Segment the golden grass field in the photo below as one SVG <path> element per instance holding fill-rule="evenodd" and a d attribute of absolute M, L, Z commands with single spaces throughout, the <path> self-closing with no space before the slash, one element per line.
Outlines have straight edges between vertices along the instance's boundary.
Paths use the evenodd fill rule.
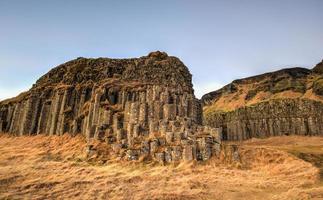
<path fill-rule="evenodd" d="M 215 159 L 203 164 L 191 163 L 183 163 L 176 165 L 163 166 L 153 163 L 109 162 L 105 164 L 97 164 L 84 161 L 84 153 L 85 142 L 82 137 L 58 136 L 37 136 L 11 137 L 1 133 L 0 138 L 0 199 L 249 199 L 323 199 L 323 137 L 278 137 L 267 139 L 253 139 L 240 144 L 241 164 L 221 162 Z"/>

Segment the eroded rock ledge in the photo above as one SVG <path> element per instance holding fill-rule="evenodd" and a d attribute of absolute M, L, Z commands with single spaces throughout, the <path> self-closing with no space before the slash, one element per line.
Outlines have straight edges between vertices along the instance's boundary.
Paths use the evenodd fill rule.
<path fill-rule="evenodd" d="M 29 91 L 22 94 L 15 98 L 0 102 L 0 132 L 7 132 L 17 136 L 22 135 L 34 135 L 39 134 L 60 135 L 64 133 L 77 134 L 84 134 L 89 141 L 94 139 L 106 143 L 118 157 L 130 160 L 135 160 L 145 156 L 155 159 L 162 163 L 183 160 L 206 160 L 220 151 L 221 135 L 221 129 L 202 126 L 202 110 L 199 101 L 195 98 L 192 87 L 191 76 L 187 68 L 178 58 L 169 56 L 162 52 L 152 52 L 147 56 L 131 59 L 112 59 L 104 58 L 92 59 L 80 58 L 70 61 L 55 68 L 38 80 Z"/>

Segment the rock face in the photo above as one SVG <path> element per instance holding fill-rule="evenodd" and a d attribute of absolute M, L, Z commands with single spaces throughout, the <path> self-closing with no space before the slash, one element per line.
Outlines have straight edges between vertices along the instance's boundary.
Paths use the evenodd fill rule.
<path fill-rule="evenodd" d="M 223 127 L 223 139 L 234 140 L 242 140 L 254 137 L 266 137 L 280 135 L 323 135 L 323 75 L 320 70 L 322 66 L 321 62 L 312 70 L 301 68 L 290 68 L 234 81 L 221 89 L 207 94 L 202 97 L 204 124 L 214 127 Z"/>
<path fill-rule="evenodd" d="M 270 98 L 280 98 L 287 97 L 285 98 L 302 97 L 317 100 L 317 97 L 321 97 L 317 86 L 319 85 L 321 80 L 323 80 L 323 76 L 308 69 L 296 67 L 298 68 L 290 68 L 246 78 L 236 80 L 220 89 L 204 95 L 201 100 L 204 106 L 212 105 L 217 105 L 217 110 L 223 110 L 223 111 L 236 109 L 240 107 L 246 106 L 268 100 Z"/>
<path fill-rule="evenodd" d="M 182 160 L 207 160 L 219 150 L 221 134 L 221 129 L 210 128 L 201 126 L 202 120 L 202 111 L 200 103 L 195 97 L 192 87 L 191 76 L 186 66 L 178 59 L 161 52 L 154 52 L 145 57 L 130 59 L 112 59 L 104 58 L 92 59 L 80 58 L 70 61 L 55 68 L 38 80 L 29 91 L 22 94 L 15 98 L 0 102 L 0 132 L 6 132 L 16 135 L 34 135 L 39 134 L 60 135 L 64 133 L 77 134 L 84 134 L 89 141 L 94 139 L 106 142 L 117 156 L 130 160 L 135 160 L 142 156 L 151 157 L 161 162 L 170 162 Z"/>
<path fill-rule="evenodd" d="M 291 135 L 319 135 L 323 136 L 323 104 L 317 101 L 300 99 L 277 99 L 250 106 L 240 108 L 230 112 L 225 112 L 221 113 L 217 112 L 205 117 L 205 123 L 214 127 L 223 127 L 223 139 L 228 140 L 242 140 L 249 139 L 254 137 L 259 138 L 263 138 L 272 136 Z"/>
<path fill-rule="evenodd" d="M 321 62 L 316 65 L 313 69 L 313 72 L 320 74 L 323 74 L 323 59 Z"/>

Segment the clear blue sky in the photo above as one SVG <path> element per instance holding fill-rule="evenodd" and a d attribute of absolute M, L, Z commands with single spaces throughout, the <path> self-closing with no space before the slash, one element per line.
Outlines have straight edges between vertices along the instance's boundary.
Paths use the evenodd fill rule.
<path fill-rule="evenodd" d="M 198 97 L 230 82 L 234 79 L 245 77 L 290 66 L 311 67 L 323 59 L 323 0 L 198 0 L 150 0 L 144 1 L 134 0 L 102 1 L 42 0 L 36 1 L 0 0 L 0 99 L 11 97 L 24 90 L 29 89 L 36 80 L 54 66 L 78 57 L 108 57 L 117 58 L 138 57 L 146 54 L 151 51 L 160 50 L 180 58 L 189 68 L 193 76 L 194 88 Z"/>

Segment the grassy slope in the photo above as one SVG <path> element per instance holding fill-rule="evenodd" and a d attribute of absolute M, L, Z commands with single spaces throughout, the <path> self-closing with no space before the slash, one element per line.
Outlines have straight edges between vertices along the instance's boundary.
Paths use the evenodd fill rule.
<path fill-rule="evenodd" d="M 264 140 L 258 139 L 254 139 L 247 141 L 243 142 L 244 145 L 258 146 L 262 146 L 270 148 L 273 148 L 287 152 L 305 161 L 310 163 L 319 169 L 321 183 L 323 184 L 323 137 L 309 137 L 287 136 L 283 136 L 281 137 L 275 137 Z"/>
<path fill-rule="evenodd" d="M 51 199 L 56 198 L 81 199 L 288 199 L 314 197 L 323 197 L 323 188 L 319 181 L 319 170 L 311 164 L 285 152 L 296 149 L 291 145 L 289 140 L 284 138 L 272 138 L 264 140 L 253 140 L 242 144 L 241 151 L 242 165 L 237 165 L 220 163 L 214 160 L 206 164 L 185 163 L 175 166 L 163 166 L 152 164 L 113 162 L 102 165 L 95 165 L 82 161 L 85 142 L 81 137 L 60 136 L 10 137 L 6 135 L 0 135 L 0 199 Z M 294 143 L 298 144 L 297 149 L 312 149 L 316 152 L 323 153 L 323 138 L 303 138 L 291 137 Z M 277 141 L 285 141 L 285 143 L 277 143 Z"/>
<path fill-rule="evenodd" d="M 293 85 L 293 89 L 289 89 L 289 84 L 291 83 L 284 79 L 280 82 L 287 82 L 285 83 L 276 83 L 275 87 L 277 91 L 273 93 L 272 91 L 264 90 L 259 92 L 259 88 L 267 83 L 270 79 L 266 78 L 252 82 L 245 82 L 234 85 L 237 87 L 237 92 L 222 94 L 220 98 L 216 99 L 216 101 L 210 102 L 206 105 L 203 108 L 205 114 L 216 111 L 231 111 L 241 107 L 248 106 L 273 99 L 290 98 L 298 98 L 309 99 L 323 102 L 323 96 L 316 95 L 313 91 L 313 83 L 317 84 L 319 80 L 323 80 L 321 75 L 314 74 L 304 78 L 297 80 L 305 84 L 306 89 L 304 93 L 297 90 L 297 84 Z M 246 98 L 246 95 L 254 94 L 250 98 Z"/>

